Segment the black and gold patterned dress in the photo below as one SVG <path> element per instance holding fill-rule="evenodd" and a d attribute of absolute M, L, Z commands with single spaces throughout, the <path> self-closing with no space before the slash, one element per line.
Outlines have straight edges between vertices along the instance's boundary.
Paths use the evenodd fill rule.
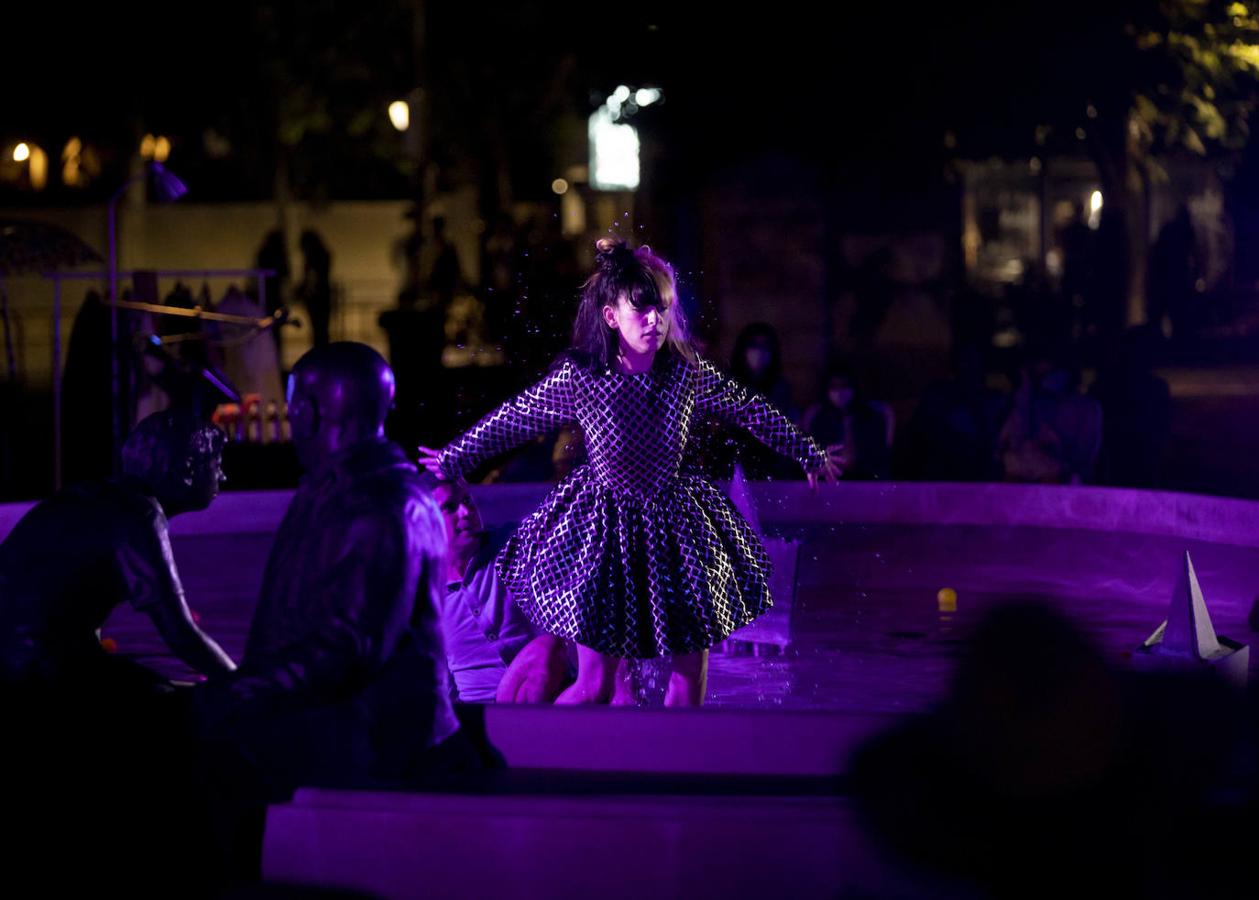
<path fill-rule="evenodd" d="M 497 559 L 498 571 L 515 600 L 538 628 L 611 656 L 637 658 L 685 654 L 709 648 L 771 607 L 768 558 L 757 536 L 723 493 L 704 478 L 682 472 L 683 455 L 693 428 L 710 415 L 740 427 L 814 473 L 826 464 L 821 449 L 764 399 L 723 375 L 708 360 L 692 362 L 665 351 L 651 372 L 631 375 L 592 370 L 567 359 L 538 383 L 496 409 L 441 452 L 438 463 L 447 476 L 461 476 L 486 459 L 565 424 L 576 422 L 584 432 L 590 462 L 573 470 L 523 523 Z"/>

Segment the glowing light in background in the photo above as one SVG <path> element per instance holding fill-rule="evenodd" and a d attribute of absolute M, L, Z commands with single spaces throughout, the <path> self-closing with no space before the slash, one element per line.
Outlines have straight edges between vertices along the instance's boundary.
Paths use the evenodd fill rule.
<path fill-rule="evenodd" d="M 145 134 L 140 145 L 140 153 L 142 158 L 147 161 L 165 162 L 169 157 L 171 150 L 171 142 L 167 137 L 150 134 Z"/>
<path fill-rule="evenodd" d="M 77 137 L 71 137 L 62 152 L 62 182 L 69 186 L 80 186 L 84 181 L 82 170 L 82 159 L 83 145 L 81 139 Z"/>
<path fill-rule="evenodd" d="M 562 178 L 558 178 L 553 181 L 551 186 L 554 193 L 561 196 L 568 192 L 569 186 L 567 181 Z"/>
<path fill-rule="evenodd" d="M 1097 230 L 1100 224 L 1100 216 L 1103 206 L 1103 196 L 1101 190 L 1094 190 L 1090 197 L 1089 204 L 1088 227 L 1093 230 Z"/>
<path fill-rule="evenodd" d="M 640 142 L 637 129 L 624 121 L 645 107 L 663 100 L 663 93 L 660 89 L 647 87 L 634 90 L 623 84 L 618 85 L 602 106 L 590 116 L 588 124 L 590 186 L 598 190 L 613 191 L 638 189 L 640 181 Z"/>
<path fill-rule="evenodd" d="M 28 174 L 31 186 L 36 191 L 43 190 L 47 183 L 48 171 L 48 157 L 45 151 L 37 145 L 30 145 L 28 152 L 29 157 L 28 166 Z"/>
<path fill-rule="evenodd" d="M 404 132 L 408 130 L 410 122 L 410 115 L 409 104 L 403 100 L 398 100 L 391 103 L 388 108 L 388 112 L 390 120 L 394 128 L 400 132 Z"/>
<path fill-rule="evenodd" d="M 600 190 L 635 190 L 640 183 L 639 138 L 636 130 L 632 125 L 616 123 L 612 110 L 607 106 L 603 106 L 590 116 L 588 127 L 590 154 L 591 186 Z"/>
<path fill-rule="evenodd" d="M 25 174 L 31 187 L 36 191 L 41 190 L 46 186 L 48 169 L 48 156 L 37 144 L 21 142 L 14 147 L 12 153 L 12 161 L 19 164 L 25 164 Z"/>
<path fill-rule="evenodd" d="M 659 89 L 651 88 L 643 88 L 636 91 L 634 95 L 635 103 L 640 107 L 646 107 L 656 102 L 661 99 L 662 93 Z"/>

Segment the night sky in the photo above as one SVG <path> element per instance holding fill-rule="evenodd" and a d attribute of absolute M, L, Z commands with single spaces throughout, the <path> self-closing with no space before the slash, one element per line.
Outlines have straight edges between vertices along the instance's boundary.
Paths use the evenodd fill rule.
<path fill-rule="evenodd" d="M 1124 35 L 1119 6 L 1075 1 L 1052 4 L 846 4 L 827 13 L 811 3 L 774 3 L 755 16 L 727 4 L 630 3 L 619 7 L 570 3 L 428 4 L 427 54 L 417 66 L 409 5 L 401 2 L 228 3 L 179 13 L 97 7 L 68 14 L 27 5 L 6 13 L 10 41 L 3 59 L 5 140 L 33 135 L 51 147 L 78 133 L 108 148 L 129 146 L 136 132 L 170 133 L 184 169 L 200 175 L 201 136 L 209 127 L 229 138 L 234 152 L 211 167 L 209 194 L 267 195 L 276 105 L 295 92 L 326 103 L 334 127 L 308 149 L 362 162 L 377 157 L 372 134 L 351 133 L 354 115 L 405 94 L 422 76 L 430 84 L 442 151 L 456 155 L 494 130 L 526 166 L 546 167 L 546 129 L 562 111 L 585 115 L 619 83 L 662 86 L 667 100 L 646 126 L 657 130 L 671 155 L 703 169 L 758 152 L 788 152 L 824 162 L 894 172 L 898 181 L 930 180 L 948 154 L 1027 153 L 1038 121 L 1083 116 L 1084 95 L 1103 93 L 1119 78 L 1109 46 Z M 345 185 L 347 193 L 400 193 L 406 184 L 382 173 Z M 958 139 L 954 148 L 943 144 L 949 131 Z"/>

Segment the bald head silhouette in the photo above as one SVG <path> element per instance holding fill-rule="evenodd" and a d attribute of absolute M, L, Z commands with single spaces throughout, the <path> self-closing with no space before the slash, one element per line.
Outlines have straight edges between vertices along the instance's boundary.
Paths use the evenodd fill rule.
<path fill-rule="evenodd" d="M 394 374 L 385 360 L 367 345 L 351 342 L 336 342 L 310 351 L 301 357 L 290 374 L 288 388 L 288 411 L 294 444 L 300 463 L 307 469 L 317 468 L 328 458 L 359 443 L 382 437 L 384 421 L 392 405 L 395 388 Z"/>

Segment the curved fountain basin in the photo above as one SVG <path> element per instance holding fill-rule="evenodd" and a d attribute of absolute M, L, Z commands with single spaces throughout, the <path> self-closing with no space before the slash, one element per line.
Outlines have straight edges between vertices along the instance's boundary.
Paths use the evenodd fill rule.
<path fill-rule="evenodd" d="M 691 893 L 717 886 L 731 893 L 772 893 L 788 883 L 797 896 L 880 895 L 935 894 L 871 844 L 841 785 L 848 754 L 899 714 L 922 709 L 942 694 L 967 629 L 984 610 L 1019 597 L 1037 597 L 1076 619 L 1119 665 L 1162 619 L 1185 551 L 1189 550 L 1218 631 L 1245 641 L 1245 617 L 1259 582 L 1259 503 L 1156 492 L 1000 485 L 844 484 L 812 494 L 801 484 L 750 486 L 764 532 L 800 541 L 789 645 L 777 655 L 714 655 L 709 694 L 716 709 L 679 711 L 490 707 L 485 730 L 524 781 L 513 787 L 441 795 L 307 790 L 268 813 L 263 871 L 272 879 L 363 888 L 390 897 L 415 896 L 420 883 L 480 897 L 511 891 L 573 893 L 596 888 L 614 897 Z M 202 622 L 235 656 L 240 653 L 272 536 L 288 503 L 289 493 L 226 494 L 208 511 L 174 520 L 173 543 L 188 595 Z M 180 672 L 144 618 L 124 609 L 105 628 L 122 648 L 173 674 Z M 474 489 L 488 524 L 517 521 L 547 493 L 546 485 L 509 485 Z M 586 874 L 624 870 L 625 858 L 651 860 L 612 882 Z M 0 507 L 0 535 L 6 534 L 26 506 Z M 957 593 L 956 612 L 942 610 L 936 594 L 947 586 Z M 755 849 L 729 867 L 729 845 Z M 587 859 L 584 868 L 564 865 L 573 848 Z"/>
<path fill-rule="evenodd" d="M 1183 494 L 1115 489 L 982 484 L 846 483 L 812 492 L 802 483 L 752 484 L 749 489 L 764 532 L 801 542 L 789 646 L 774 655 L 714 655 L 709 699 L 715 705 L 827 709 L 882 713 L 919 710 L 942 692 L 966 630 L 985 609 L 1013 598 L 1041 598 L 1075 619 L 1119 664 L 1162 621 L 1185 550 L 1190 552 L 1218 632 L 1247 641 L 1246 615 L 1259 589 L 1259 503 Z M 225 493 L 208 511 L 179 517 L 172 522 L 173 543 L 189 599 L 205 627 L 233 654 L 240 654 L 271 539 L 292 494 L 288 492 Z M 536 507 L 549 485 L 482 485 L 474 489 L 487 525 L 516 521 Z M 121 609 L 105 630 L 125 652 L 136 653 L 175 675 L 181 671 L 143 618 Z M 0 535 L 5 534 L 29 504 L 0 506 Z M 936 595 L 950 587 L 958 596 L 956 612 L 942 611 Z"/>

